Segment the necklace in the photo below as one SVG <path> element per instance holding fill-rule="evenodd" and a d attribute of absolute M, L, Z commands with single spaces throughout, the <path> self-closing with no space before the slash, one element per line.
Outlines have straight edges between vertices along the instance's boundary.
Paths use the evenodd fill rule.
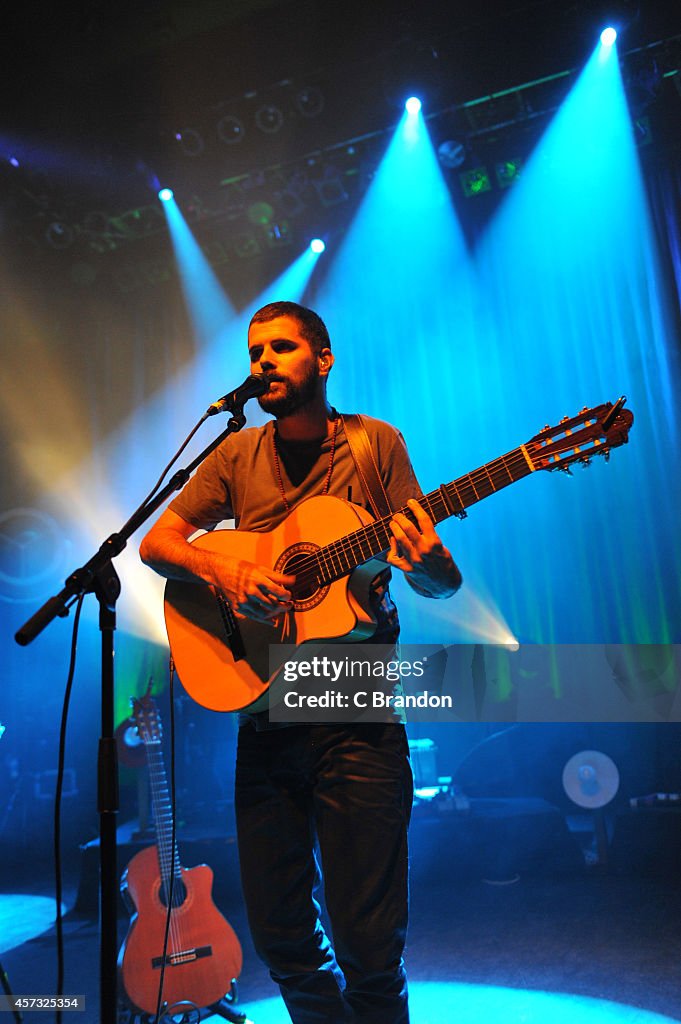
<path fill-rule="evenodd" d="M 333 469 L 339 423 L 340 418 L 334 409 L 333 429 L 329 459 L 329 463 L 322 495 L 328 494 Z M 279 490 L 283 501 L 284 506 L 287 512 L 291 511 L 291 507 L 284 490 L 278 451 L 276 429 L 272 431 L 274 467 Z"/>

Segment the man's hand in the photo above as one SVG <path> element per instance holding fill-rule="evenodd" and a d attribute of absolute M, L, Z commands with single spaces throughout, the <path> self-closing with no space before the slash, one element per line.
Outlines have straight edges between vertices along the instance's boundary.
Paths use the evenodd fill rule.
<path fill-rule="evenodd" d="M 208 584 L 225 597 L 235 614 L 246 616 L 261 622 L 270 622 L 292 607 L 291 588 L 295 582 L 295 576 L 282 574 L 272 569 L 230 556 L 197 547 L 187 542 L 197 528 L 167 508 L 143 539 L 140 549 L 142 560 L 165 578 Z"/>
<path fill-rule="evenodd" d="M 462 581 L 461 575 L 448 550 L 442 543 L 435 529 L 433 522 L 417 500 L 410 499 L 408 504 L 416 520 L 416 525 L 402 513 L 396 513 L 390 523 L 390 528 L 393 535 L 390 540 L 390 550 L 387 556 L 387 562 L 405 573 L 407 580 L 414 589 L 425 596 L 441 598 L 450 596 L 458 590 Z"/>
<path fill-rule="evenodd" d="M 295 582 L 295 576 L 284 574 L 244 560 L 212 553 L 206 553 L 208 562 L 206 574 L 209 578 L 211 585 L 225 597 L 235 614 L 242 615 L 261 622 L 270 622 L 292 607 L 292 597 L 291 588 Z"/>

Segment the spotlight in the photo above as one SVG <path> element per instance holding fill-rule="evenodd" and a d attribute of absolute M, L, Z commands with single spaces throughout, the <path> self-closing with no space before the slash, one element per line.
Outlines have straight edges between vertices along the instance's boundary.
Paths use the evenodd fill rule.
<path fill-rule="evenodd" d="M 463 165 L 466 159 L 466 151 L 465 144 L 457 140 L 444 140 L 438 147 L 438 157 L 442 166 L 449 169 L 455 169 Z"/>
<path fill-rule="evenodd" d="M 214 239 L 208 241 L 203 247 L 209 262 L 211 266 L 215 267 L 223 264 L 229 262 L 231 255 L 230 251 L 224 241 L 219 239 Z"/>
<path fill-rule="evenodd" d="M 609 26 L 603 30 L 600 36 L 600 42 L 605 47 L 610 47 L 615 43 L 617 36 L 617 30 L 613 27 Z"/>
<path fill-rule="evenodd" d="M 222 117 L 217 123 L 216 130 L 218 137 L 224 144 L 229 145 L 240 143 L 243 139 L 245 133 L 245 129 L 242 121 L 234 115 L 229 114 Z"/>
<path fill-rule="evenodd" d="M 61 221 L 54 221 L 48 227 L 45 232 L 45 237 L 48 243 L 52 248 L 59 249 L 66 249 L 71 245 L 74 239 L 74 232 L 71 226 Z"/>
<path fill-rule="evenodd" d="M 308 118 L 316 117 L 323 111 L 325 103 L 323 94 L 316 86 L 310 86 L 302 89 L 298 92 L 295 98 L 295 105 L 301 115 Z"/>
<path fill-rule="evenodd" d="M 411 115 L 415 115 L 419 113 L 421 109 L 422 105 L 421 100 L 416 97 L 410 97 L 405 104 L 405 108 L 407 112 Z"/>
<path fill-rule="evenodd" d="M 459 176 L 465 197 L 472 197 L 491 190 L 492 186 L 486 167 L 481 166 L 462 173 Z"/>
<path fill-rule="evenodd" d="M 316 254 L 320 254 L 325 251 L 326 246 L 323 240 L 319 238 L 314 238 L 310 243 L 310 248 L 312 252 Z"/>
<path fill-rule="evenodd" d="M 288 224 L 285 220 L 269 225 L 265 231 L 265 235 L 267 243 L 270 248 L 278 248 L 292 244 L 292 239 L 290 229 Z"/>
<path fill-rule="evenodd" d="M 243 232 L 235 237 L 233 243 L 235 254 L 240 258 L 245 259 L 253 257 L 261 253 L 261 248 L 255 237 L 249 232 Z"/>
<path fill-rule="evenodd" d="M 192 158 L 198 156 L 204 151 L 205 145 L 202 135 L 195 128 L 185 128 L 180 131 L 175 133 L 175 139 L 178 141 L 185 156 Z"/>
<path fill-rule="evenodd" d="M 497 182 L 500 188 L 505 188 L 509 187 L 520 177 L 522 164 L 521 158 L 509 158 L 502 161 L 497 162 L 495 166 L 495 170 Z"/>
<path fill-rule="evenodd" d="M 326 207 L 330 207 L 348 200 L 349 196 L 339 176 L 333 172 L 333 169 L 328 169 L 324 178 L 320 180 L 312 182 L 320 202 Z"/>
<path fill-rule="evenodd" d="M 108 214 L 101 210 L 90 210 L 85 215 L 82 224 L 83 230 L 88 234 L 104 234 L 110 229 L 109 218 Z"/>
<path fill-rule="evenodd" d="M 158 198 L 163 202 L 168 202 L 173 199 L 174 194 L 172 190 L 164 187 L 158 191 Z"/>
<path fill-rule="evenodd" d="M 288 216 L 294 216 L 302 212 L 305 208 L 305 204 L 298 193 L 293 188 L 289 187 L 277 194 L 277 199 L 278 207 Z"/>
<path fill-rule="evenodd" d="M 275 134 L 282 128 L 284 121 L 284 116 L 281 110 L 270 103 L 259 108 L 255 115 L 255 121 L 257 126 L 263 133 L 270 134 Z"/>
<path fill-rule="evenodd" d="M 272 222 L 274 215 L 274 208 L 268 203 L 263 201 L 259 201 L 252 204 L 248 207 L 247 214 L 248 220 L 253 224 L 266 226 Z"/>
<path fill-rule="evenodd" d="M 20 165 L 19 161 L 15 156 L 11 156 L 8 161 L 11 166 L 17 169 Z"/>

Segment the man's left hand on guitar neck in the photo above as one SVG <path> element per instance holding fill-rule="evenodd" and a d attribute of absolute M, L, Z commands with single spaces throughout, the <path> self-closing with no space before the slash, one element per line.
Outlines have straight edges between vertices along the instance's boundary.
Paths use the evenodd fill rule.
<path fill-rule="evenodd" d="M 444 546 L 437 533 L 433 522 L 417 500 L 411 498 L 408 503 L 417 523 L 412 523 L 403 513 L 396 513 L 389 525 L 393 535 L 390 541 L 390 550 L 387 556 L 388 564 L 403 571 L 410 586 L 419 594 L 433 598 L 445 598 L 454 594 L 461 587 L 462 577 L 448 549 Z"/>

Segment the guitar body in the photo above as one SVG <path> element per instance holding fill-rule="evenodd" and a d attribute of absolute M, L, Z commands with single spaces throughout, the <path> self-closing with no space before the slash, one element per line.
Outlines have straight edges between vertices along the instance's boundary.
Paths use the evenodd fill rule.
<path fill-rule="evenodd" d="M 212 902 L 213 872 L 207 865 L 182 870 L 174 885 L 183 884 L 186 895 L 181 905 L 173 907 L 163 987 L 163 1000 L 170 1006 L 181 1001 L 190 1001 L 199 1007 L 209 1007 L 230 991 L 232 979 L 239 975 L 242 964 L 242 952 L 237 935 Z M 167 911 L 161 897 L 161 879 L 157 846 L 142 849 L 129 863 L 120 886 L 135 908 L 127 936 L 120 950 L 118 963 L 121 980 L 130 1002 L 141 1011 L 152 1014 L 156 1012 Z"/>
<path fill-rule="evenodd" d="M 312 641 L 326 640 L 339 643 L 362 640 L 374 634 L 376 623 L 369 609 L 369 584 L 386 566 L 374 558 L 354 570 L 351 575 L 294 596 L 294 607 L 270 625 L 242 617 L 234 618 L 209 586 L 169 579 L 165 592 L 165 620 L 175 666 L 183 685 L 193 699 L 204 706 L 218 711 L 259 710 L 267 708 L 267 691 L 277 669 L 270 671 L 270 644 L 300 645 Z M 301 502 L 276 529 L 266 532 L 219 530 L 200 536 L 192 543 L 203 549 L 218 552 L 295 575 L 297 561 L 373 521 L 371 515 L 360 507 L 333 496 L 317 496 Z"/>

